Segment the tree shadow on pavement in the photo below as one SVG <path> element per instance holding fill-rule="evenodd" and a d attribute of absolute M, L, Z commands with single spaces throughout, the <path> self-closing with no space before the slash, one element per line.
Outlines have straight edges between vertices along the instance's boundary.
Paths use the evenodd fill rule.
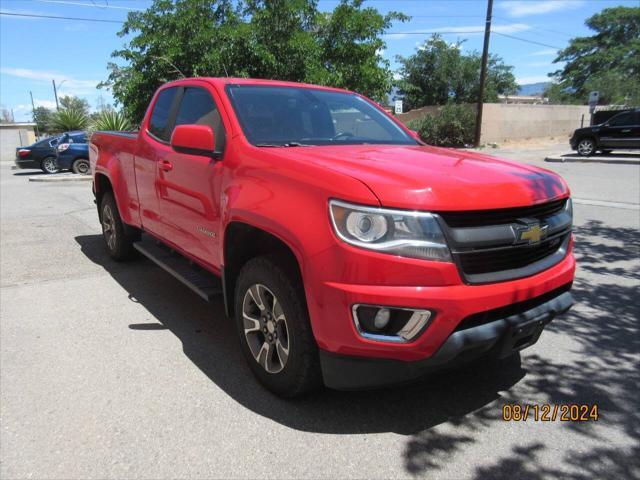
<path fill-rule="evenodd" d="M 115 263 L 108 258 L 99 235 L 75 237 L 84 254 L 92 261 L 100 265 L 129 293 L 132 300 L 141 303 L 159 323 L 129 326 L 133 330 L 167 328 L 181 340 L 185 355 L 206 375 L 231 397 L 250 410 L 294 429 L 323 433 L 346 434 L 393 432 L 408 436 L 404 454 L 404 465 L 408 474 L 422 476 L 444 468 L 465 455 L 465 450 L 485 439 L 490 429 L 503 421 L 501 406 L 507 403 L 599 404 L 601 419 L 596 423 L 554 422 L 555 429 L 566 429 L 584 439 L 588 447 L 563 450 L 563 466 L 547 464 L 544 453 L 564 447 L 553 435 L 543 441 L 521 438 L 505 457 L 482 458 L 475 472 L 476 477 L 542 479 L 564 477 L 575 479 L 606 477 L 628 478 L 639 477 L 638 448 L 612 447 L 603 431 L 612 429 L 637 441 L 640 435 L 640 414 L 636 408 L 640 381 L 638 358 L 640 343 L 638 300 L 640 296 L 637 272 L 620 263 L 638 260 L 640 241 L 636 230 L 629 228 L 610 228 L 596 221 L 575 229 L 576 249 L 580 270 L 573 289 L 575 305 L 570 313 L 551 322 L 549 330 L 572 339 L 573 351 L 556 355 L 527 354 L 522 366 L 519 355 L 505 362 L 483 361 L 466 368 L 441 374 L 409 386 L 371 392 L 340 392 L 327 390 L 303 399 L 287 401 L 271 395 L 254 380 L 240 352 L 233 323 L 224 317 L 222 304 L 206 304 L 162 270 L 143 259 L 126 265 Z"/>
<path fill-rule="evenodd" d="M 599 422 L 554 422 L 553 426 L 577 435 L 576 445 L 563 444 L 551 434 L 544 442 L 529 440 L 524 436 L 506 457 L 476 468 L 476 478 L 499 478 L 550 479 L 558 477 L 576 479 L 607 478 L 640 478 L 640 412 L 637 407 L 640 396 L 640 285 L 639 279 L 640 237 L 636 228 L 610 228 L 596 220 L 574 229 L 576 241 L 575 250 L 579 268 L 572 293 L 576 304 L 568 314 L 550 323 L 547 330 L 572 338 L 575 349 L 559 355 L 525 354 L 522 362 L 527 374 L 516 387 L 504 394 L 499 406 L 483 408 L 468 415 L 451 420 L 445 427 L 427 430 L 412 437 L 405 452 L 405 466 L 410 473 L 423 474 L 429 470 L 442 468 L 456 455 L 462 455 L 468 445 L 479 440 L 492 422 L 501 422 L 500 406 L 508 403 L 531 404 L 598 404 L 600 415 Z M 563 461 L 550 465 L 544 454 L 559 448 L 562 452 Z M 611 446 L 614 438 L 628 447 Z"/>
<path fill-rule="evenodd" d="M 498 392 L 509 389 L 523 377 L 519 356 L 501 362 L 487 360 L 462 369 L 441 374 L 411 385 L 372 392 L 340 392 L 327 389 L 305 398 L 289 401 L 278 398 L 261 387 L 253 377 L 240 350 L 234 323 L 225 317 L 222 303 L 207 304 L 163 270 L 143 258 L 127 264 L 113 262 L 107 255 L 100 234 L 75 237 L 82 251 L 90 260 L 103 267 L 129 294 L 129 299 L 142 304 L 159 323 L 129 325 L 132 336 L 141 331 L 168 329 L 181 340 L 184 353 L 200 370 L 225 392 L 245 407 L 291 428 L 305 431 L 342 434 L 392 432 L 408 435 L 417 433 L 453 418 L 461 417 L 484 406 L 498 398 Z"/>

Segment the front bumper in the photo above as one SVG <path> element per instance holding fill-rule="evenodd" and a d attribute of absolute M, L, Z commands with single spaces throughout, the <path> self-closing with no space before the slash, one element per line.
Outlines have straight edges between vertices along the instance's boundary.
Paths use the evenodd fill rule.
<path fill-rule="evenodd" d="M 541 297 L 539 302 L 533 299 L 521 303 L 526 310 L 494 320 L 488 317 L 491 321 L 467 328 L 456 329 L 433 355 L 423 360 L 408 362 L 398 360 L 339 355 L 320 350 L 320 359 L 325 385 L 338 390 L 351 390 L 377 387 L 410 382 L 428 373 L 455 366 L 485 355 L 491 355 L 502 358 L 534 344 L 538 339 L 545 326 L 558 315 L 568 311 L 572 304 L 572 298 L 567 285 L 556 292 L 551 292 Z M 510 307 L 517 308 L 517 304 Z"/>

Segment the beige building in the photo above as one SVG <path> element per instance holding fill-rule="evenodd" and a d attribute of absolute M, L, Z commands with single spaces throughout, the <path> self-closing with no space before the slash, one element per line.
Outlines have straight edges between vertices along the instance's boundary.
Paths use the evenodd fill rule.
<path fill-rule="evenodd" d="M 36 141 L 35 129 L 36 123 L 0 123 L 0 161 L 5 162 L 13 162 L 15 158 L 15 151 L 16 147 L 31 145 Z"/>

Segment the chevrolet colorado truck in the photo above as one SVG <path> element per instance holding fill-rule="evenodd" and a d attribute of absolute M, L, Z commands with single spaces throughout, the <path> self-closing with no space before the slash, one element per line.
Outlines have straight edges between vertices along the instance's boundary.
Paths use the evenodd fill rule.
<path fill-rule="evenodd" d="M 222 295 L 227 316 L 234 318 L 242 352 L 258 380 L 278 395 L 293 397 L 324 385 L 337 389 L 361 389 L 412 381 L 428 373 L 485 356 L 507 357 L 536 342 L 547 323 L 570 308 L 575 262 L 572 250 L 572 207 L 568 185 L 553 172 L 477 153 L 429 146 L 374 102 L 345 90 L 288 82 L 225 78 L 193 78 L 164 84 L 155 94 L 138 132 L 95 132 L 90 141 L 90 157 L 94 191 L 107 251 L 114 260 L 124 261 L 141 252 L 209 301 Z"/>

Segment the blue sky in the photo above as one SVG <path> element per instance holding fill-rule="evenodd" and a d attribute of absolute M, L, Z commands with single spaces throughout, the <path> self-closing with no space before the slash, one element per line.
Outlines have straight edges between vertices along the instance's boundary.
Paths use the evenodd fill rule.
<path fill-rule="evenodd" d="M 115 23 L 33 18 L 0 15 L 0 104 L 14 111 L 15 121 L 30 121 L 31 113 L 29 91 L 33 92 L 36 105 L 55 107 L 52 78 L 60 85 L 58 95 L 76 95 L 86 98 L 93 108 L 101 101 L 114 103 L 109 91 L 95 89 L 96 84 L 108 76 L 106 65 L 112 51 L 122 46 L 124 40 L 115 35 L 121 26 Z M 495 0 L 493 26 L 490 51 L 503 57 L 506 63 L 515 66 L 516 79 L 522 84 L 545 81 L 548 73 L 559 68 L 551 62 L 558 48 L 564 48 L 571 37 L 590 34 L 584 23 L 585 19 L 604 8 L 618 5 L 639 6 L 640 0 Z M 370 0 L 365 3 L 382 11 L 397 10 L 413 17 L 408 23 L 397 22 L 385 38 L 388 47 L 381 54 L 389 59 L 395 69 L 394 55 L 409 55 L 433 32 L 453 32 L 442 34 L 448 41 L 465 40 L 463 50 L 481 50 L 486 0 Z M 78 17 L 122 21 L 130 10 L 147 8 L 151 0 L 0 0 L 0 11 L 10 13 Z M 337 0 L 319 0 L 320 10 L 330 10 L 337 4 Z"/>

